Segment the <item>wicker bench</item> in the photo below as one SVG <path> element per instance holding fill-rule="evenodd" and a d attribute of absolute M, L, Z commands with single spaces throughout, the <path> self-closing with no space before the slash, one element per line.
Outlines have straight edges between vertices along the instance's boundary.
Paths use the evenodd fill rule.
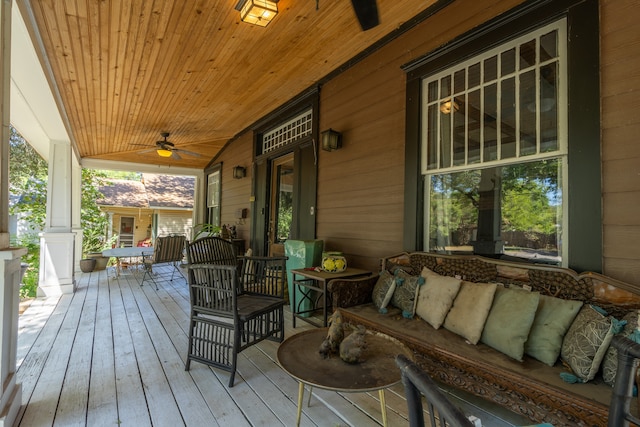
<path fill-rule="evenodd" d="M 372 302 L 372 292 L 377 280 L 376 276 L 363 279 L 333 280 L 328 285 L 334 309 L 340 309 L 345 322 L 356 324 L 393 336 L 413 350 L 416 362 L 432 377 L 441 382 L 499 404 L 513 412 L 523 415 L 535 422 L 547 422 L 555 425 L 606 426 L 613 389 L 599 378 L 583 384 L 571 384 L 564 381 L 559 374 L 568 370 L 559 363 L 552 367 L 525 355 L 524 362 L 519 362 L 482 343 L 471 345 L 463 338 L 443 328 L 435 329 L 419 318 L 408 319 L 392 308 L 387 314 L 380 314 Z M 493 282 L 528 286 L 540 294 L 581 301 L 601 307 L 618 318 L 640 307 L 640 292 L 631 285 L 596 273 L 577 273 L 572 270 L 550 266 L 503 261 L 473 256 L 435 254 L 418 252 L 399 254 L 382 260 L 381 270 L 398 264 L 417 274 L 426 267 L 442 275 L 456 277 L 472 282 Z M 637 405 L 635 398 L 632 404 L 632 412 Z"/>

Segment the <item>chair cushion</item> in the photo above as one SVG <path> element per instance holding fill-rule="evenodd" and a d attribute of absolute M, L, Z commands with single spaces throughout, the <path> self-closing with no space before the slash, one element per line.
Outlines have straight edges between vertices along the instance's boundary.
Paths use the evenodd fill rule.
<path fill-rule="evenodd" d="M 285 300 L 280 298 L 262 296 L 247 294 L 237 296 L 237 304 L 238 314 L 241 320 L 245 321 L 258 316 L 267 312 L 282 309 L 285 303 Z"/>

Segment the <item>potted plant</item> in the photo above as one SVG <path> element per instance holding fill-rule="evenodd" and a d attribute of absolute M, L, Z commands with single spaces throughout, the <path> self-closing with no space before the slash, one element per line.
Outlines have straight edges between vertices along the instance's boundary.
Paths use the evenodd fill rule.
<path fill-rule="evenodd" d="M 192 233 L 193 235 L 192 240 L 195 240 L 199 238 L 211 236 L 219 236 L 221 231 L 221 227 L 213 224 L 204 223 L 202 224 L 198 224 L 192 227 Z"/>
<path fill-rule="evenodd" d="M 96 259 L 94 258 L 84 258 L 80 260 L 79 264 L 80 268 L 83 273 L 88 273 L 94 271 L 96 266 Z"/>

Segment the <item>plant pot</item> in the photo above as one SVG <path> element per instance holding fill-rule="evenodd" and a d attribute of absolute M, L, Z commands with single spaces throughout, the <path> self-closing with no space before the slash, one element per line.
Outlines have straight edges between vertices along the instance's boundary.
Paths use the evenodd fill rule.
<path fill-rule="evenodd" d="M 101 252 L 94 252 L 96 253 L 91 253 L 87 254 L 87 258 L 96 260 L 96 264 L 94 270 L 97 271 L 105 270 L 109 260 L 109 257 L 107 257 L 103 256 Z"/>
<path fill-rule="evenodd" d="M 81 259 L 79 263 L 80 268 L 83 273 L 88 273 L 94 271 L 96 264 L 96 259 L 92 258 L 84 258 L 86 259 Z"/>

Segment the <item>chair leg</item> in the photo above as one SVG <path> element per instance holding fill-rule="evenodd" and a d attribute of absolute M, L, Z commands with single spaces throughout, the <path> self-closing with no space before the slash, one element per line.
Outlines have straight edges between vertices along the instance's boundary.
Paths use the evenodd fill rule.
<path fill-rule="evenodd" d="M 189 329 L 188 346 L 187 358 L 186 360 L 185 367 L 185 371 L 189 371 L 190 370 L 191 354 L 193 342 L 193 334 L 195 326 L 195 322 L 193 319 L 193 315 L 192 313 L 191 317 Z"/>
<path fill-rule="evenodd" d="M 157 282 L 154 280 L 151 273 L 151 269 L 149 269 L 145 267 L 145 271 L 141 282 L 140 286 L 143 286 L 145 278 L 148 274 L 149 277 L 155 285 L 156 286 L 156 290 L 159 290 Z"/>
<path fill-rule="evenodd" d="M 238 350 L 240 346 L 241 336 L 241 329 L 236 327 L 234 334 L 234 340 L 232 354 L 231 367 L 231 371 L 229 384 L 229 388 L 233 387 L 234 381 L 237 365 L 237 360 Z"/>

